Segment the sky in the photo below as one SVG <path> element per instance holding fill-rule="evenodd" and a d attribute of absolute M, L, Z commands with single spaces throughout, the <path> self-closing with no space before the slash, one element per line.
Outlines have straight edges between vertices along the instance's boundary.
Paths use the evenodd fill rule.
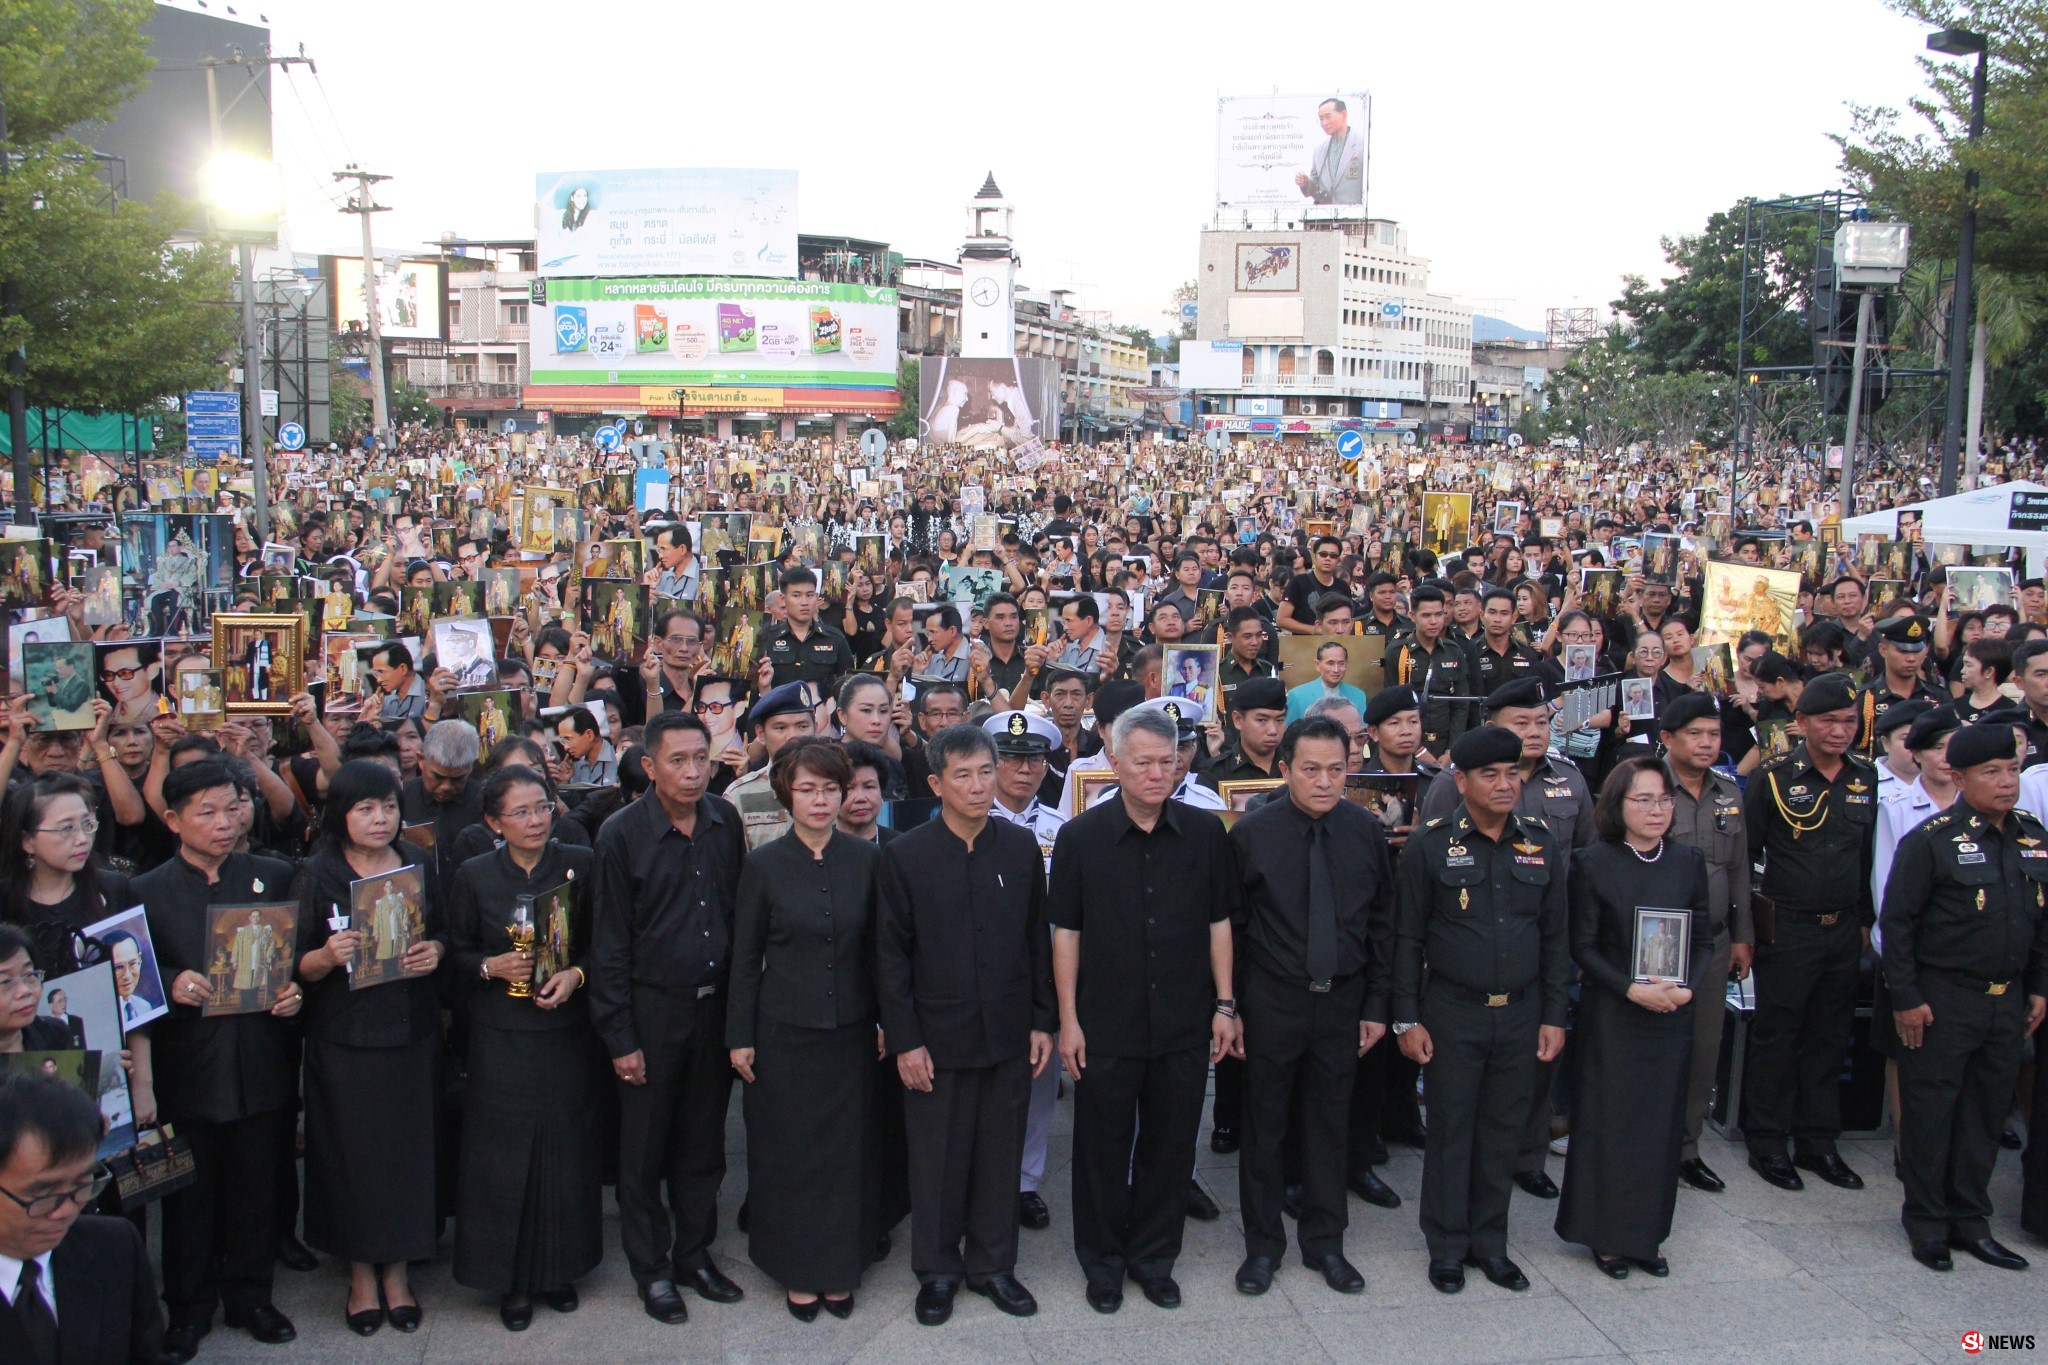
<path fill-rule="evenodd" d="M 1817 192 L 1841 183 L 1833 134 L 1849 130 L 1851 103 L 1902 106 L 1920 87 L 1924 30 L 1871 0 L 1726 0 L 1705 9 L 1629 0 L 1473 0 L 1412 6 L 1240 7 L 1042 0 L 1031 5 L 746 3 L 454 4 L 444 0 L 235 0 L 242 20 L 266 14 L 278 53 L 303 48 L 319 64 L 317 81 L 297 69 L 275 85 L 276 155 L 285 168 L 292 249 L 358 252 L 359 232 L 329 174 L 351 160 L 386 175 L 374 228 L 380 250 L 418 247 L 448 232 L 475 238 L 532 235 L 535 172 L 583 167 L 792 167 L 798 172 L 800 230 L 885 240 L 904 254 L 952 260 L 964 230 L 965 204 L 991 170 L 1014 206 L 1024 286 L 1075 289 L 1084 307 L 1163 330 L 1171 289 L 1195 275 L 1199 232 L 1211 221 L 1217 95 L 1367 90 L 1373 99 L 1371 214 L 1399 220 L 1431 267 L 1431 286 L 1491 315 L 1540 329 L 1547 307 L 1607 305 L 1627 273 L 1662 274 L 1661 236 L 1690 232 L 1744 197 Z"/>

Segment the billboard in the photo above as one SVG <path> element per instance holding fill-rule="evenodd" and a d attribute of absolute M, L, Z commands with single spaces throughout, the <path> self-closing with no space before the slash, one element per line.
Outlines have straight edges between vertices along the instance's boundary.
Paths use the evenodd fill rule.
<path fill-rule="evenodd" d="M 1218 98 L 1216 201 L 1217 210 L 1305 210 L 1304 217 L 1364 217 L 1369 174 L 1370 96 L 1349 92 L 1298 95 L 1224 96 Z"/>
<path fill-rule="evenodd" d="M 379 261 L 377 265 L 376 293 L 381 335 L 385 338 L 440 339 L 444 337 L 445 290 L 441 262 L 433 260 Z M 333 317 L 337 332 L 356 326 L 367 326 L 363 263 L 359 258 L 339 256 L 331 258 Z"/>
<path fill-rule="evenodd" d="M 543 172 L 537 176 L 536 245 L 539 272 L 551 276 L 722 274 L 792 278 L 798 274 L 796 198 L 797 178 L 795 171 L 754 169 L 640 169 Z"/>
<path fill-rule="evenodd" d="M 1242 386 L 1245 349 L 1242 340 L 1190 340 L 1182 340 L 1180 352 L 1180 377 L 1184 387 L 1197 390 L 1235 390 Z"/>
<path fill-rule="evenodd" d="M 920 439 L 922 443 L 1001 452 L 1031 449 L 1058 436 L 1059 373 L 1054 362 L 1036 358 L 987 358 L 921 357 L 920 362 Z"/>
<path fill-rule="evenodd" d="M 546 306 L 532 310 L 531 381 L 536 384 L 639 384 L 653 386 L 894 388 L 897 383 L 897 292 L 881 286 L 718 277 L 631 279 L 555 279 L 548 282 Z"/>

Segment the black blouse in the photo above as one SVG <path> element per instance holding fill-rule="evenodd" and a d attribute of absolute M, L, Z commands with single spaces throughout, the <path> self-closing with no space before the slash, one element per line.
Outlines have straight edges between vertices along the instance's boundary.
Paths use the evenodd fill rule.
<path fill-rule="evenodd" d="M 129 880 L 119 873 L 99 868 L 97 875 L 102 897 L 89 905 L 83 888 L 75 883 L 72 892 L 62 900 L 47 904 L 26 900 L 27 920 L 20 925 L 30 942 L 31 957 L 37 967 L 51 977 L 67 975 L 80 970 L 74 934 L 85 926 L 128 909 L 137 902 L 129 898 Z"/>
<path fill-rule="evenodd" d="M 1643 862 L 1633 849 L 1617 842 L 1599 841 L 1576 856 L 1571 871 L 1571 952 L 1589 983 L 1624 998 L 1633 981 L 1634 943 L 1637 908 L 1691 911 L 1691 923 L 1686 985 L 1697 990 L 1714 952 L 1714 929 L 1708 905 L 1707 865 L 1700 851 L 1667 838 L 1655 862 Z M 1718 1009 L 1721 1002 L 1694 1002 Z"/>
<path fill-rule="evenodd" d="M 306 996 L 302 1014 L 309 1037 L 328 1043 L 365 1048 L 405 1047 L 437 1032 L 441 1018 L 432 973 L 352 991 L 347 970 L 334 970 L 315 982 L 300 978 Z M 349 913 L 352 902 L 351 884 L 363 878 L 337 849 L 321 847 L 301 865 L 292 891 L 299 904 L 297 957 L 324 946 L 333 933 L 327 924 L 330 916 Z M 447 935 L 442 926 L 432 856 L 402 843 L 393 845 L 401 858 L 420 871 L 424 888 L 422 916 L 427 938 L 447 945 Z"/>
<path fill-rule="evenodd" d="M 874 1018 L 873 929 L 878 846 L 835 831 L 820 858 L 791 831 L 752 853 L 742 870 L 735 919 L 727 1029 L 728 1048 L 753 1048 L 762 1017 L 798 1027 L 828 1029 L 864 1022 Z"/>
<path fill-rule="evenodd" d="M 479 1024 L 508 1031 L 555 1031 L 588 1028 L 588 1003 L 580 987 L 565 1004 L 553 1010 L 541 1009 L 530 999 L 517 999 L 507 995 L 508 983 L 479 979 L 484 960 L 512 951 L 507 930 L 519 895 L 540 895 L 565 882 L 570 886 L 570 966 L 583 966 L 590 939 L 590 914 L 595 885 L 595 853 L 589 848 L 551 838 L 532 874 L 523 873 L 502 845 L 462 863 L 449 889 L 447 924 L 455 980 L 469 990 L 470 1017 Z"/>

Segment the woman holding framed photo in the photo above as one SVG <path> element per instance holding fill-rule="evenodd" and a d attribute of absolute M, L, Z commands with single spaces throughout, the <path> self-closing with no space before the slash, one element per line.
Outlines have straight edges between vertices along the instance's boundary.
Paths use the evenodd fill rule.
<path fill-rule="evenodd" d="M 1713 951 L 1706 864 L 1700 852 L 1667 838 L 1674 814 L 1672 782 L 1661 762 L 1646 757 L 1624 760 L 1608 778 L 1595 809 L 1596 843 L 1574 858 L 1571 870 L 1571 950 L 1586 982 L 1571 1047 L 1578 1053 L 1578 1092 L 1556 1227 L 1561 1238 L 1591 1247 L 1597 1268 L 1614 1279 L 1626 1279 L 1631 1265 L 1659 1278 L 1670 1272 L 1660 1247 L 1670 1232 L 1676 1197 L 1693 1034 L 1692 1009 L 1721 1007 L 1719 1000 L 1695 1004 L 1690 984 L 1702 978 Z"/>

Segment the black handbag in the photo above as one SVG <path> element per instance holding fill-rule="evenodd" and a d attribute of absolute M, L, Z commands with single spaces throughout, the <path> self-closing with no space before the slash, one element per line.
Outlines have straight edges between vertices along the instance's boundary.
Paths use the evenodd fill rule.
<path fill-rule="evenodd" d="M 115 1175 L 122 1208 L 131 1211 L 190 1185 L 196 1180 L 195 1160 L 187 1140 L 175 1134 L 170 1124 L 141 1131 L 135 1147 L 107 1159 L 106 1164 Z"/>

